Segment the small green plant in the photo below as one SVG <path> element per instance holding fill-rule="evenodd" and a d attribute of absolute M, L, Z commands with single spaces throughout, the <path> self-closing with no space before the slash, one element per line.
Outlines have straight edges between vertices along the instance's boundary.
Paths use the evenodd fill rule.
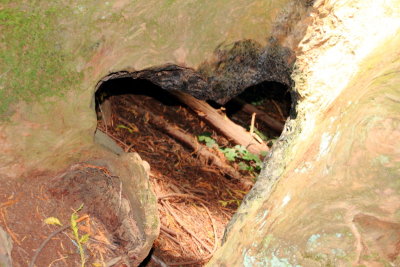
<path fill-rule="evenodd" d="M 225 148 L 219 148 L 220 151 L 224 154 L 226 159 L 229 161 L 235 161 L 238 156 L 239 156 L 238 152 L 235 148 L 235 147 L 233 148 L 227 147 Z"/>
<path fill-rule="evenodd" d="M 83 246 L 89 239 L 89 234 L 86 234 L 81 236 L 79 233 L 78 222 L 82 220 L 82 218 L 78 220 L 78 212 L 83 208 L 83 204 L 81 204 L 81 206 L 77 209 L 72 212 L 70 220 L 70 225 L 63 227 L 54 233 L 57 233 L 65 230 L 69 228 L 72 230 L 74 239 L 75 239 L 74 243 L 78 248 L 81 260 L 81 267 L 85 267 L 86 258 Z M 62 225 L 59 219 L 55 217 L 49 217 L 44 220 L 46 224 L 63 226 Z M 34 262 L 36 260 L 33 260 L 33 264 Z"/>
<path fill-rule="evenodd" d="M 81 267 L 84 267 L 85 265 L 86 258 L 85 253 L 83 248 L 83 244 L 84 244 L 88 241 L 89 237 L 89 234 L 87 234 L 80 236 L 78 227 L 77 223 L 78 215 L 77 213 L 83 208 L 83 204 L 81 204 L 81 206 L 76 210 L 72 213 L 70 222 L 71 224 L 71 228 L 73 232 L 74 237 L 78 247 L 81 260 Z"/>
<path fill-rule="evenodd" d="M 250 152 L 244 147 L 240 145 L 237 145 L 233 147 L 219 147 L 216 141 L 211 137 L 211 133 L 206 132 L 198 136 L 198 140 L 205 143 L 210 148 L 214 147 L 221 151 L 224 155 L 227 160 L 233 162 L 239 160 L 239 168 L 242 170 L 248 171 L 252 173 L 260 171 L 262 166 L 262 161 L 259 156 Z"/>
<path fill-rule="evenodd" d="M 239 207 L 246 192 L 239 190 L 234 190 L 231 192 L 228 188 L 226 191 L 230 196 L 233 199 L 225 200 L 219 200 L 218 202 L 224 207 L 231 204 L 236 204 L 237 207 Z"/>
<path fill-rule="evenodd" d="M 218 146 L 217 142 L 211 137 L 212 134 L 208 132 L 201 133 L 203 134 L 198 135 L 198 139 L 200 142 L 204 142 L 206 145 L 207 146 L 211 148 L 215 146 L 219 147 Z"/>
<path fill-rule="evenodd" d="M 221 206 L 225 207 L 231 204 L 236 204 L 237 207 L 239 207 L 241 203 L 241 200 L 235 199 L 231 199 L 233 200 L 229 200 L 223 201 L 225 200 L 221 200 L 217 201 L 221 204 Z"/>
<path fill-rule="evenodd" d="M 255 100 L 250 102 L 251 105 L 255 106 L 259 106 L 263 105 L 265 100 L 263 99 L 258 99 L 260 100 Z"/>
<path fill-rule="evenodd" d="M 248 151 L 245 147 L 238 145 L 234 146 L 236 147 L 230 148 L 229 148 L 228 152 L 231 156 L 235 154 L 235 158 L 232 159 L 234 160 L 238 159 L 242 161 L 239 162 L 239 167 L 241 170 L 245 170 L 251 172 L 260 171 L 262 166 L 262 161 L 259 156 Z M 231 152 L 232 148 L 235 152 Z M 224 152 L 226 149 L 225 147 Z"/>
<path fill-rule="evenodd" d="M 119 129 L 124 129 L 128 130 L 129 133 L 139 132 L 139 129 L 132 123 L 131 122 L 129 126 L 126 126 L 122 124 L 117 125 L 116 128 Z"/>

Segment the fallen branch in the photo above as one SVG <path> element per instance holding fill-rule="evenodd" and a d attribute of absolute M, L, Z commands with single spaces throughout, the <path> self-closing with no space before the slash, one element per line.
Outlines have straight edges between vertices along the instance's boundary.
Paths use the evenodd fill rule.
<path fill-rule="evenodd" d="M 258 120 L 259 120 L 263 121 L 266 125 L 276 132 L 280 134 L 283 130 L 284 126 L 284 124 L 278 121 L 266 113 L 238 98 L 234 98 L 232 101 L 241 106 L 243 111 L 250 114 L 256 113 Z M 278 111 L 280 111 L 279 108 Z"/>
<path fill-rule="evenodd" d="M 247 180 L 244 180 L 239 172 L 229 165 L 225 163 L 216 155 L 210 151 L 202 145 L 191 135 L 185 132 L 176 125 L 172 125 L 168 123 L 160 116 L 154 115 L 153 113 L 149 112 L 138 111 L 139 114 L 148 118 L 150 123 L 163 132 L 175 139 L 179 142 L 182 143 L 193 150 L 201 158 L 219 168 L 221 172 L 226 174 L 230 177 L 239 180 L 246 185 L 252 186 L 250 182 L 246 183 Z"/>
<path fill-rule="evenodd" d="M 185 104 L 191 109 L 200 117 L 211 125 L 219 132 L 235 143 L 241 145 L 245 147 L 254 154 L 259 155 L 263 152 L 270 150 L 267 145 L 263 143 L 259 143 L 255 140 L 253 136 L 242 127 L 238 125 L 233 122 L 223 114 L 219 113 L 219 112 L 204 101 L 199 100 L 190 95 L 184 93 L 179 91 L 172 91 L 171 94 L 178 98 L 181 102 Z"/>

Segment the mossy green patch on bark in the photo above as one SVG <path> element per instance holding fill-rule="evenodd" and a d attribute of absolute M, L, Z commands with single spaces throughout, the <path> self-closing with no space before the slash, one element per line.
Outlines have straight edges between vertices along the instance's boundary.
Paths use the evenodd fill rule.
<path fill-rule="evenodd" d="M 57 22 L 58 17 L 68 12 L 68 7 L 63 6 L 51 2 L 47 5 L 40 4 L 38 1 L 28 1 L 25 6 L 16 6 L 11 4 L 0 10 L 0 20 L 2 31 L 0 57 L 0 103 L 0 118 L 4 119 L 5 112 L 8 110 L 10 104 L 21 100 L 29 102 L 33 101 L 37 101 L 44 97 L 62 94 L 67 90 L 80 78 L 80 74 L 76 71 L 68 64 L 71 56 L 63 51 L 63 45 L 59 40 L 59 26 Z"/>

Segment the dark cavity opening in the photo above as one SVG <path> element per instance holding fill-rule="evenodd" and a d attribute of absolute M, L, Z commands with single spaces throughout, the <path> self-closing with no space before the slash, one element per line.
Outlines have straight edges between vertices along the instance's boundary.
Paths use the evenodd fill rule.
<path fill-rule="evenodd" d="M 249 130 L 251 123 L 252 114 L 255 113 L 254 126 L 255 134 L 259 135 L 262 139 L 270 145 L 282 133 L 284 125 L 290 114 L 292 103 L 290 91 L 288 87 L 282 83 L 266 81 L 250 87 L 242 93 L 225 104 L 226 112 L 227 116 L 237 123 Z"/>
<path fill-rule="evenodd" d="M 257 155 L 249 151 L 251 147 L 244 145 L 240 146 L 231 139 L 223 134 L 223 130 L 210 124 L 207 118 L 213 116 L 208 110 L 200 111 L 192 107 L 190 103 L 183 101 L 191 97 L 183 96 L 175 91 L 167 91 L 147 79 L 115 78 L 102 83 L 95 94 L 98 130 L 105 133 L 126 152 L 136 152 L 151 165 L 150 182 L 156 195 L 161 196 L 175 193 L 176 197 L 165 199 L 159 202 L 160 219 L 162 226 L 160 235 L 154 244 L 152 252 L 143 266 L 154 266 L 162 262 L 168 265 L 205 263 L 214 249 L 215 244 L 220 242 L 223 236 L 224 229 L 243 199 L 254 183 L 261 166 L 263 154 Z M 252 128 L 253 133 L 267 149 L 281 133 L 284 123 L 290 112 L 291 101 L 287 86 L 274 82 L 263 82 L 249 88 L 223 106 L 210 102 L 199 101 L 203 105 L 207 105 L 221 117 L 223 127 L 227 125 L 225 116 L 229 117 L 234 123 L 248 130 Z M 279 126 L 274 128 L 263 120 L 262 116 L 269 118 Z M 251 121 L 252 113 L 256 113 L 255 122 Z"/>

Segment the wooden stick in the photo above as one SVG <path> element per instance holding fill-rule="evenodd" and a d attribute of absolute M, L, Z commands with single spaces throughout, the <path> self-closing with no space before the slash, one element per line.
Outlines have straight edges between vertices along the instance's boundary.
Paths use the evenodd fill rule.
<path fill-rule="evenodd" d="M 255 126 L 254 128 L 255 122 L 256 113 L 253 113 L 252 116 L 251 120 L 250 131 L 249 131 L 252 136 L 260 143 L 263 143 L 263 140 L 255 133 L 254 132 Z"/>
<path fill-rule="evenodd" d="M 251 131 L 249 131 L 252 136 L 254 132 L 254 128 L 256 113 L 252 113 L 251 121 L 250 130 Z"/>
<path fill-rule="evenodd" d="M 256 113 L 258 117 L 258 119 L 262 121 L 271 128 L 271 129 L 280 134 L 283 130 L 284 126 L 284 124 L 278 121 L 270 116 L 266 113 L 262 111 L 250 104 L 249 104 L 242 100 L 238 98 L 235 98 L 231 101 L 233 101 L 242 107 L 242 110 L 250 114 Z"/>
<path fill-rule="evenodd" d="M 199 100 L 190 95 L 184 93 L 179 91 L 172 91 L 171 94 L 178 98 L 181 102 L 185 104 L 191 109 L 200 117 L 211 125 L 219 132 L 235 143 L 241 145 L 245 147 L 251 152 L 259 156 L 263 152 L 270 150 L 267 145 L 263 143 L 261 144 L 256 141 L 253 136 L 242 127 L 236 124 L 226 117 L 226 115 L 219 112 L 212 107 L 204 101 Z"/>

